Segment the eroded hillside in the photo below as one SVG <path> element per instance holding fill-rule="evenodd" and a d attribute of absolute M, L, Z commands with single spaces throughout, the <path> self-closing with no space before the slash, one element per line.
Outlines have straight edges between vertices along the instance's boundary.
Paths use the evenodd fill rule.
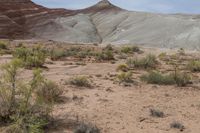
<path fill-rule="evenodd" d="M 112 4 L 106 0 L 101 1 L 95 5 L 85 9 L 77 10 L 55 9 L 49 9 L 38 5 L 28 0 L 20 2 L 8 2 L 2 1 L 0 6 L 1 16 L 0 24 L 1 38 L 35 39 L 42 39 L 59 41 L 85 43 L 101 43 L 124 44 L 130 44 L 143 45 L 151 47 L 183 48 L 194 49 L 199 49 L 200 37 L 200 30 L 199 15 L 192 15 L 176 14 L 172 15 L 164 14 L 157 14 L 141 12 L 137 12 L 124 10 Z"/>

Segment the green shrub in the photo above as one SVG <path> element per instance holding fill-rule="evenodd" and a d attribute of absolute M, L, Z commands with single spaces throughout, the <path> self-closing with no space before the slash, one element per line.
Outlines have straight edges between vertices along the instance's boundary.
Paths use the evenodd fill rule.
<path fill-rule="evenodd" d="M 28 132 L 35 133 L 42 132 L 44 131 L 44 127 L 49 123 L 49 120 L 52 108 L 53 103 L 51 102 L 46 103 L 45 99 L 47 98 L 43 96 L 38 96 L 37 93 L 36 93 L 45 80 L 43 76 L 41 75 L 41 71 L 38 71 L 34 72 L 33 77 L 29 82 L 23 83 L 17 76 L 22 65 L 22 64 L 21 60 L 17 59 L 16 59 L 2 67 L 3 73 L 3 74 L 0 81 L 1 81 L 0 88 L 0 105 L 4 108 L 0 108 L 0 122 L 6 123 L 8 125 L 6 129 L 5 128 L 5 132 L 14 133 L 21 133 Z"/>
<path fill-rule="evenodd" d="M 30 68 L 34 67 L 39 68 L 37 67 L 42 67 L 44 65 L 46 58 L 46 54 L 44 50 L 39 47 L 32 48 L 32 49 L 25 48 L 21 47 L 23 48 L 16 48 L 15 52 L 14 53 L 14 57 L 17 58 L 21 59 L 22 60 L 25 67 L 30 69 Z"/>
<path fill-rule="evenodd" d="M 8 48 L 8 42 L 0 41 L 0 55 L 9 54 L 11 54 L 11 50 Z"/>
<path fill-rule="evenodd" d="M 128 65 L 126 64 L 121 64 L 117 67 L 117 71 L 127 72 L 129 69 Z"/>
<path fill-rule="evenodd" d="M 114 56 L 113 51 L 107 50 L 105 51 L 104 51 L 100 53 L 99 52 L 96 56 L 97 60 L 114 60 Z"/>
<path fill-rule="evenodd" d="M 64 58 L 65 57 L 71 57 L 82 58 L 80 59 L 85 58 L 89 56 L 94 56 L 94 52 L 89 49 L 85 49 L 78 47 L 72 47 L 66 50 L 60 49 L 54 49 L 50 51 L 50 58 L 53 60 L 60 60 Z"/>
<path fill-rule="evenodd" d="M 7 49 L 7 44 L 5 42 L 1 41 L 0 42 L 0 49 L 7 50 L 8 48 Z"/>
<path fill-rule="evenodd" d="M 124 82 L 127 83 L 132 83 L 133 82 L 132 77 L 132 73 L 130 72 L 123 72 L 119 74 L 118 73 L 117 78 L 121 84 L 122 83 Z"/>
<path fill-rule="evenodd" d="M 79 51 L 81 52 L 77 53 L 76 57 L 81 58 L 85 58 L 89 56 L 93 56 L 93 52 L 89 49 L 85 49 L 87 50 Z"/>
<path fill-rule="evenodd" d="M 173 76 L 169 75 L 164 75 L 156 71 L 153 71 L 149 73 L 150 74 L 144 75 L 142 76 L 141 79 L 146 82 L 152 84 L 166 85 L 170 85 L 175 84 L 175 81 Z"/>
<path fill-rule="evenodd" d="M 52 51 L 51 49 L 50 56 L 51 60 L 53 60 L 53 61 L 61 59 L 66 56 L 66 54 L 64 50 L 60 49 L 53 49 Z"/>
<path fill-rule="evenodd" d="M 127 64 L 131 69 L 132 67 L 139 68 L 147 69 L 150 68 L 155 68 L 157 63 L 156 56 L 150 54 L 145 57 L 141 59 L 131 59 L 131 58 L 127 60 Z"/>
<path fill-rule="evenodd" d="M 131 54 L 135 52 L 140 52 L 140 51 L 139 47 L 135 46 L 126 46 L 122 47 L 121 51 L 122 53 Z"/>
<path fill-rule="evenodd" d="M 152 84 L 167 85 L 177 84 L 177 85 L 182 87 L 185 86 L 190 83 L 191 78 L 190 77 L 188 74 L 181 72 L 176 72 L 166 75 L 164 75 L 156 71 L 151 71 L 153 72 L 148 73 L 150 74 L 144 75 L 141 77 L 142 80 L 147 82 L 148 83 Z"/>
<path fill-rule="evenodd" d="M 162 60 L 166 58 L 167 54 L 168 53 L 162 52 L 164 53 L 160 53 L 158 56 L 159 59 Z"/>
<path fill-rule="evenodd" d="M 81 49 L 83 48 L 79 47 L 73 46 L 75 47 L 70 47 L 70 49 L 68 51 L 76 52 L 77 53 L 83 50 Z"/>
<path fill-rule="evenodd" d="M 134 63 L 135 65 L 135 60 L 137 60 L 133 58 L 129 58 L 126 60 L 126 64 L 127 64 L 129 68 L 134 68 L 135 67 Z"/>
<path fill-rule="evenodd" d="M 45 79 L 39 87 L 38 85 L 38 88 L 36 92 L 38 97 L 43 98 L 44 98 L 43 100 L 47 103 L 49 103 L 50 101 L 50 103 L 59 101 L 60 96 L 63 92 L 59 87 L 58 85 L 51 81 L 46 80 Z"/>
<path fill-rule="evenodd" d="M 177 85 L 181 87 L 183 87 L 190 83 L 191 78 L 189 74 L 181 72 L 177 72 L 170 74 L 174 77 L 174 81 L 175 80 Z"/>
<path fill-rule="evenodd" d="M 91 85 L 87 77 L 83 76 L 76 76 L 78 77 L 71 78 L 69 82 L 72 86 L 73 85 L 80 87 L 91 87 Z"/>
<path fill-rule="evenodd" d="M 190 61 L 187 66 L 189 70 L 191 70 L 193 72 L 200 72 L 200 61 Z"/>
<path fill-rule="evenodd" d="M 127 53 L 125 54 L 129 53 L 132 53 L 131 47 L 125 46 L 123 48 L 122 46 L 121 52 L 123 53 Z"/>

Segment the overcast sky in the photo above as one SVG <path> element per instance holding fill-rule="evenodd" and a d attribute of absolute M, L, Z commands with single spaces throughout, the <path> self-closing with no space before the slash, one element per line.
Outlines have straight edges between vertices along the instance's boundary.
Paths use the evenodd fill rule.
<path fill-rule="evenodd" d="M 150 12 L 169 13 L 185 13 L 192 14 L 190 13 L 200 14 L 200 0 L 110 0 L 110 2 L 122 8 L 135 11 L 146 11 Z M 33 0 L 35 3 L 40 4 L 47 7 L 55 8 L 62 7 L 60 8 L 75 9 L 81 9 L 92 5 L 96 3 L 101 0 Z"/>

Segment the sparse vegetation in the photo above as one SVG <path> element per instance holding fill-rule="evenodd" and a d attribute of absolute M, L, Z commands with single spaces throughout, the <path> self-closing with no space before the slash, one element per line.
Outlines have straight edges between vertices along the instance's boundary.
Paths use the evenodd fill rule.
<path fill-rule="evenodd" d="M 2 41 L 0 41 L 0 48 L 1 50 L 5 50 L 8 49 L 6 43 Z"/>
<path fill-rule="evenodd" d="M 8 46 L 8 42 L 0 41 L 0 55 L 9 54 L 11 53 L 11 51 Z"/>
<path fill-rule="evenodd" d="M 76 76 L 78 77 L 71 78 L 69 82 L 72 86 L 73 85 L 80 87 L 91 87 L 90 81 L 89 81 L 87 77 L 83 76 Z"/>
<path fill-rule="evenodd" d="M 162 52 L 164 53 L 160 53 L 158 56 L 158 57 L 160 60 L 164 60 L 166 58 L 167 54 L 168 53 Z"/>
<path fill-rule="evenodd" d="M 127 83 L 132 83 L 133 82 L 132 77 L 132 73 L 130 72 L 123 72 L 119 74 L 118 73 L 117 78 L 121 84 L 122 83 L 124 82 Z"/>
<path fill-rule="evenodd" d="M 53 59 L 53 61 L 61 59 L 66 56 L 66 54 L 64 50 L 60 49 L 52 49 L 50 52 L 50 57 L 52 61 Z"/>
<path fill-rule="evenodd" d="M 153 72 L 148 73 L 150 74 L 144 75 L 141 77 L 142 80 L 148 82 L 146 83 L 154 84 L 165 85 L 169 85 L 176 84 L 181 87 L 185 86 L 190 83 L 190 79 L 191 79 L 189 75 L 185 73 L 181 72 L 177 72 L 166 75 L 160 74 L 162 73 L 155 71 L 151 71 Z"/>
<path fill-rule="evenodd" d="M 180 72 L 176 71 L 178 72 L 172 73 L 173 78 L 174 76 L 174 80 L 175 80 L 177 85 L 181 87 L 183 87 L 190 83 L 191 78 L 190 75 L 184 72 Z"/>
<path fill-rule="evenodd" d="M 176 122 L 176 121 L 170 124 L 170 126 L 171 128 L 178 129 L 181 131 L 183 131 L 185 128 L 185 126 L 179 122 Z"/>
<path fill-rule="evenodd" d="M 142 69 L 155 68 L 157 63 L 156 56 L 155 56 L 151 54 L 150 54 L 145 57 L 141 59 L 136 59 L 138 58 L 134 59 L 131 59 L 131 58 L 127 60 L 127 63 L 129 67 L 142 68 Z"/>
<path fill-rule="evenodd" d="M 161 118 L 164 117 L 164 113 L 162 111 L 154 109 L 150 109 L 150 115 L 153 117 L 157 117 Z"/>
<path fill-rule="evenodd" d="M 167 85 L 171 85 L 176 83 L 173 76 L 169 75 L 164 75 L 159 72 L 155 71 L 151 71 L 153 72 L 148 73 L 150 74 L 144 75 L 141 77 L 142 80 L 147 82 L 148 83 L 152 84 Z"/>
<path fill-rule="evenodd" d="M 39 96 L 39 97 L 44 99 L 41 99 L 47 103 L 51 102 L 49 103 L 51 103 L 59 101 L 59 97 L 60 97 L 63 91 L 62 90 L 57 84 L 51 81 L 45 79 L 39 74 L 40 72 L 40 70 L 36 70 L 34 75 L 38 76 L 34 78 L 38 79 L 37 80 L 39 79 L 41 81 L 39 85 L 37 90 L 36 91 L 37 96 Z M 39 81 L 35 81 L 33 82 L 37 82 Z"/>
<path fill-rule="evenodd" d="M 7 64 L 2 67 L 3 73 L 2 78 L 1 76 L 0 93 L 0 106 L 1 104 L 0 113 L 0 122 L 7 123 L 8 125 L 6 129 L 5 128 L 5 132 L 14 133 L 19 133 L 30 132 L 34 133 L 39 132 L 43 132 L 44 127 L 49 123 L 50 113 L 51 112 L 53 103 L 51 101 L 47 102 L 43 100 L 43 99 L 47 98 L 40 95 L 39 96 L 36 92 L 39 88 L 44 78 L 40 73 L 39 71 L 34 73 L 33 79 L 32 79 L 28 82 L 24 83 L 22 82 L 18 79 L 18 75 L 20 68 L 22 65 L 22 61 L 18 59 L 14 59 L 14 60 Z"/>
<path fill-rule="evenodd" d="M 95 56 L 95 52 L 88 48 L 75 47 L 71 47 L 68 49 L 62 49 L 58 48 L 60 49 L 57 48 L 50 50 L 50 58 L 55 61 L 56 60 L 61 60 L 65 58 L 66 57 L 73 57 L 82 59 L 85 58 L 93 56 Z"/>
<path fill-rule="evenodd" d="M 128 65 L 126 64 L 121 64 L 117 67 L 117 71 L 127 72 L 129 69 Z"/>
<path fill-rule="evenodd" d="M 63 113 L 62 108 L 68 111 L 67 106 L 68 102 L 70 102 L 69 108 L 76 104 L 85 105 L 89 97 L 96 97 L 94 102 L 88 106 L 98 103 L 108 103 L 115 98 L 122 98 L 123 101 L 129 101 L 138 94 L 145 98 L 143 87 L 158 89 L 161 86 L 153 85 L 149 85 L 137 82 L 138 78 L 142 75 L 141 79 L 146 82 L 151 84 L 168 85 L 174 85 L 174 87 L 167 86 L 163 87 L 170 90 L 175 88 L 175 85 L 180 86 L 185 86 L 191 83 L 191 78 L 189 72 L 185 68 L 187 61 L 189 61 L 187 67 L 187 68 L 193 72 L 200 71 L 200 64 L 198 60 L 190 61 L 188 59 L 193 59 L 193 55 L 182 56 L 176 53 L 176 57 L 172 60 L 170 54 L 162 53 L 158 56 L 160 63 L 158 67 L 157 57 L 153 55 L 137 54 L 138 58 L 135 58 L 133 54 L 132 54 L 134 50 L 127 54 L 126 52 L 121 52 L 116 48 L 109 45 L 103 48 L 99 47 L 80 45 L 67 46 L 57 45 L 59 46 L 47 45 L 45 48 L 32 46 L 27 44 L 23 46 L 9 45 L 7 46 L 10 51 L 14 50 L 14 57 L 15 61 L 13 61 L 2 68 L 0 82 L 0 122 L 3 127 L 0 127 L 0 131 L 15 133 L 20 132 L 42 133 L 46 129 L 51 132 L 52 128 L 48 125 L 51 121 L 51 114 L 56 114 L 54 117 L 59 115 L 58 128 L 68 122 L 76 125 L 70 125 L 69 130 L 75 133 L 84 133 L 88 132 L 95 133 L 99 133 L 100 131 L 97 127 L 90 124 L 81 123 L 76 127 L 79 117 L 70 116 L 69 121 L 65 120 L 65 110 Z M 43 67 L 45 58 L 48 57 L 49 64 L 45 63 L 49 68 L 44 74 L 51 79 L 55 73 L 58 82 L 68 84 L 66 92 L 71 91 L 67 94 L 63 92 L 57 84 L 44 78 L 44 77 L 39 69 L 35 70 L 34 69 L 39 67 Z M 111 95 L 115 93 L 115 87 L 121 91 L 127 86 L 131 87 L 123 94 L 129 93 L 130 89 L 137 89 L 136 94 L 127 97 L 120 94 L 110 98 L 104 97 L 105 93 Z M 146 112 L 151 119 L 162 118 L 166 116 L 163 111 L 156 108 L 152 108 Z M 74 74 L 75 70 L 80 71 L 80 75 L 84 74 L 86 72 L 82 72 L 87 68 L 88 76 L 75 76 L 65 82 L 64 78 Z M 79 90 L 74 90 L 71 88 L 82 89 L 93 88 L 94 86 L 98 87 L 91 93 L 80 93 Z M 184 130 L 184 126 L 177 122 L 172 124 L 168 123 L 173 128 Z M 174 95 L 169 90 L 163 94 L 162 89 L 157 92 L 161 93 L 168 98 L 170 98 Z M 3 63 L 10 61 L 12 56 L 6 55 L 1 57 Z M 27 68 L 34 68 L 33 74 L 30 72 L 33 70 L 25 70 L 26 75 L 20 74 L 18 78 L 18 73 L 24 70 L 24 66 Z M 53 109 L 54 103 L 62 101 L 65 106 L 63 108 L 59 104 L 59 108 Z M 138 121 L 146 121 L 146 118 L 142 117 Z M 95 83 L 93 84 L 91 76 L 95 79 Z M 165 64 L 168 60 L 172 64 Z M 127 106 L 123 109 L 131 110 Z M 150 71 L 155 68 L 159 71 Z M 198 74 L 193 73 L 194 76 L 198 77 Z M 118 57 L 123 54 L 123 59 Z M 93 120 L 95 121 L 102 113 Z M 43 58 L 37 56 L 41 54 Z M 23 82 L 24 76 L 27 77 Z M 140 99 L 136 102 L 141 103 Z M 74 111 L 75 115 L 77 112 L 75 109 Z M 126 62 L 122 63 L 125 58 Z M 113 65 L 109 63 L 117 63 Z M 175 66 L 175 70 L 171 69 Z M 194 80 L 194 82 L 198 82 L 198 80 Z M 189 86 L 187 87 L 191 88 L 194 86 Z M 121 101 L 119 104 L 124 104 Z M 78 115 L 83 115 L 83 112 Z M 198 57 L 194 55 L 195 59 Z M 70 69 L 73 71 L 67 70 L 65 69 Z M 86 120 L 87 116 L 83 118 Z M 146 99 L 141 102 L 147 101 Z M 113 103 L 118 104 L 118 102 Z"/>
<path fill-rule="evenodd" d="M 102 50 L 106 50 L 110 51 L 114 50 L 113 46 L 110 44 L 106 45 L 106 47 Z"/>
<path fill-rule="evenodd" d="M 100 129 L 99 129 L 95 126 L 91 124 L 80 123 L 75 129 L 73 132 L 74 133 L 100 133 Z"/>
<path fill-rule="evenodd" d="M 37 68 L 42 67 L 44 65 L 46 58 L 46 54 L 44 50 L 40 48 L 42 47 L 38 46 L 30 49 L 24 47 L 18 48 L 17 47 L 14 53 L 14 57 L 22 60 L 23 61 L 23 65 L 27 68 L 30 69 L 34 67 Z"/>
<path fill-rule="evenodd" d="M 190 61 L 187 66 L 189 70 L 191 70 L 193 72 L 200 72 L 200 61 Z"/>
<path fill-rule="evenodd" d="M 123 48 L 122 46 L 121 52 L 127 54 L 131 54 L 135 52 L 140 52 L 140 51 L 139 47 L 135 46 L 124 46 Z"/>
<path fill-rule="evenodd" d="M 178 51 L 178 54 L 181 55 L 185 55 L 185 50 L 182 48 L 181 47 Z"/>
<path fill-rule="evenodd" d="M 105 51 L 100 52 L 102 53 L 97 53 L 96 58 L 96 59 L 102 61 L 100 60 L 105 60 L 109 61 L 110 60 L 114 60 L 114 56 L 113 51 L 107 50 Z"/>

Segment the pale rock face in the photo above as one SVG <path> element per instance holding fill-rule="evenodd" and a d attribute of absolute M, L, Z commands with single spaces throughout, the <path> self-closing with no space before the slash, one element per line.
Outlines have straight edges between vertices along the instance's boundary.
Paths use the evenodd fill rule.
<path fill-rule="evenodd" d="M 117 45 L 120 44 L 133 44 L 151 47 L 177 48 L 200 49 L 200 15 L 189 15 L 179 14 L 173 15 L 161 14 L 157 14 L 141 12 L 126 11 L 112 4 L 107 0 L 103 0 L 91 7 L 80 10 L 50 9 L 37 5 L 29 0 L 0 0 L 0 38 L 34 39 L 44 39 L 60 41 L 80 43 L 109 43 Z M 23 1 L 23 4 L 19 3 Z"/>

